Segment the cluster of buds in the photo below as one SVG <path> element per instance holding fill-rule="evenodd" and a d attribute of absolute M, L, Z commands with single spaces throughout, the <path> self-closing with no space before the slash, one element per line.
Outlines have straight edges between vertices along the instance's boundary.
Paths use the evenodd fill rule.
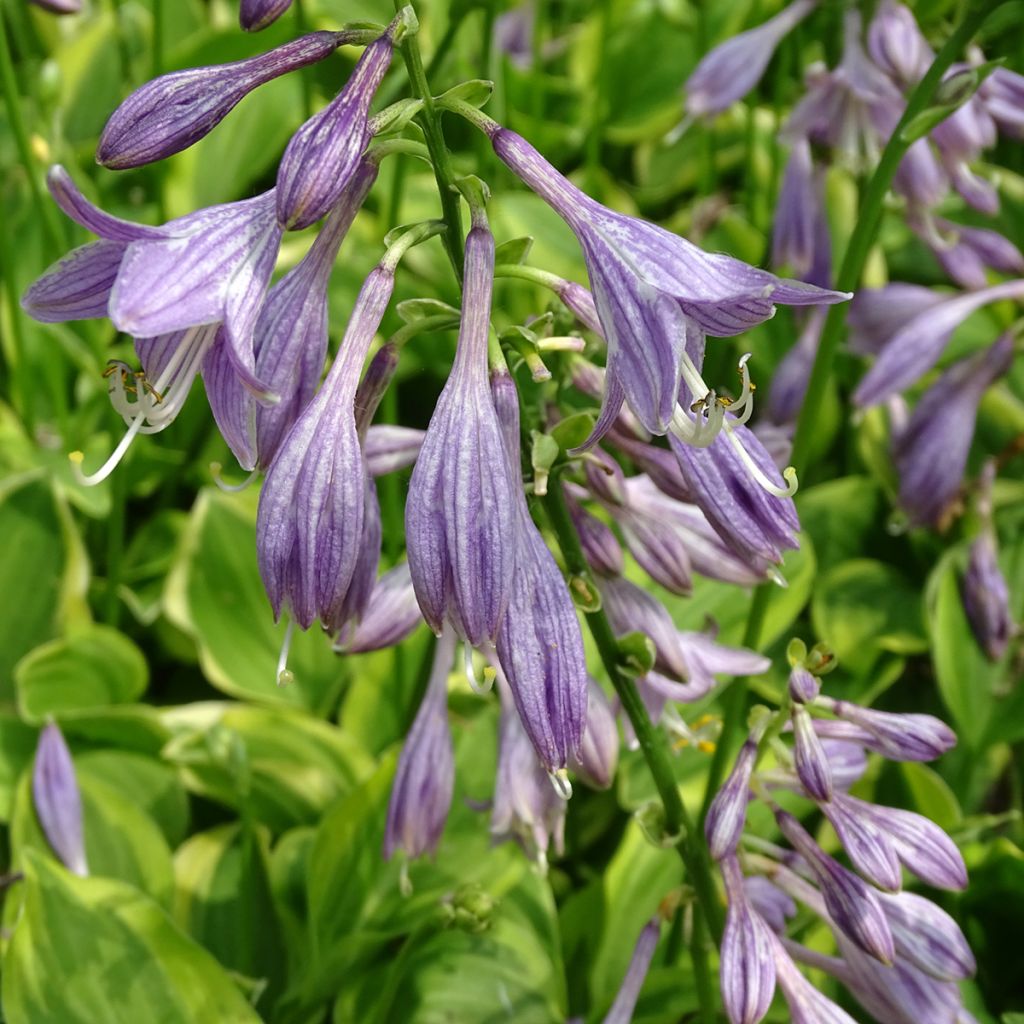
<path fill-rule="evenodd" d="M 910 1021 L 963 1022 L 970 1019 L 962 1007 L 956 983 L 974 974 L 974 958 L 953 918 L 932 902 L 903 888 L 903 869 L 937 889 L 960 890 L 967 885 L 966 869 L 956 845 L 931 821 L 911 811 L 879 806 L 850 795 L 849 791 L 866 770 L 868 753 L 893 761 L 931 761 L 955 745 L 955 735 L 939 720 L 924 714 L 897 714 L 866 708 L 822 694 L 820 675 L 835 666 L 834 658 L 819 646 L 810 652 L 797 640 L 790 647 L 791 670 L 786 697 L 778 712 L 755 708 L 749 733 L 729 776 L 712 803 L 705 825 L 709 850 L 721 869 L 728 901 L 721 974 L 723 1001 L 733 1024 L 756 1024 L 765 1014 L 778 984 L 795 1020 L 845 1022 L 852 1019 L 805 980 L 795 964 L 822 969 L 842 982 L 870 1013 L 883 1024 L 903 1024 Z M 835 832 L 852 870 L 824 851 L 794 814 L 780 806 L 783 793 L 809 799 Z M 787 937 L 788 923 L 799 902 L 834 932 L 838 956 L 826 956 Z M 754 799 L 770 808 L 785 846 L 745 833 L 748 805 Z M 762 768 L 761 757 L 770 752 L 774 763 Z"/>

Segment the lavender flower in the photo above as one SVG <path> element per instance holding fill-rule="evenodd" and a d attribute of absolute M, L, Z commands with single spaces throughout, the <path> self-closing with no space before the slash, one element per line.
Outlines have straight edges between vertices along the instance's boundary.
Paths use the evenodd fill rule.
<path fill-rule="evenodd" d="M 447 682 L 456 643 L 455 634 L 448 628 L 437 641 L 431 673 L 419 710 L 407 736 L 398 764 L 388 809 L 383 850 L 385 859 L 389 860 L 399 848 L 411 859 L 427 853 L 434 853 L 440 840 L 451 804 L 455 772 L 454 754 L 447 712 Z"/>
<path fill-rule="evenodd" d="M 901 324 L 894 324 L 894 329 L 880 349 L 878 357 L 860 382 L 853 396 L 854 403 L 863 407 L 874 405 L 913 384 L 939 360 L 956 328 L 973 312 L 993 302 L 1024 297 L 1024 280 L 1015 280 L 973 292 L 945 298 L 923 309 Z"/>
<path fill-rule="evenodd" d="M 253 32 L 262 30 L 276 20 L 291 7 L 292 0 L 240 0 L 239 19 L 241 27 L 247 31 Z"/>
<path fill-rule="evenodd" d="M 609 576 L 621 575 L 624 568 L 624 556 L 620 545 L 611 529 L 601 520 L 589 512 L 573 497 L 567 493 L 566 501 L 585 556 L 590 567 L 600 575 Z"/>
<path fill-rule="evenodd" d="M 422 621 L 407 563 L 403 561 L 381 576 L 373 588 L 358 624 L 348 623 L 343 626 L 334 648 L 342 653 L 357 654 L 389 648 L 404 640 Z"/>
<path fill-rule="evenodd" d="M 877 355 L 893 336 L 918 316 L 946 301 L 950 297 L 933 289 L 918 285 L 896 282 L 877 288 L 865 288 L 858 291 L 850 305 L 848 320 L 850 332 L 848 344 L 851 351 L 859 355 Z"/>
<path fill-rule="evenodd" d="M 64 865 L 76 875 L 84 876 L 88 874 L 85 847 L 81 798 L 70 753 L 58 726 L 50 721 L 41 731 L 35 755 L 32 777 L 32 796 L 39 823 L 51 847 Z"/>
<path fill-rule="evenodd" d="M 779 364 L 772 378 L 766 413 L 771 422 L 779 426 L 784 426 L 795 423 L 802 408 L 825 320 L 822 310 L 813 310 L 808 317 L 795 343 Z M 758 424 L 759 431 L 764 424 Z"/>
<path fill-rule="evenodd" d="M 347 83 L 330 104 L 303 124 L 289 142 L 279 166 L 277 178 L 277 215 L 280 223 L 290 230 L 304 229 L 319 219 L 338 202 L 341 195 L 349 186 L 371 137 L 368 113 L 370 104 L 390 65 L 396 40 L 404 31 L 403 15 L 398 15 L 382 36 L 367 47 Z"/>
<path fill-rule="evenodd" d="M 757 1024 L 767 1013 L 775 991 L 776 973 L 773 951 L 774 940 L 769 928 L 748 898 L 741 870 L 735 856 L 729 855 L 722 860 L 721 865 L 728 901 L 728 908 L 721 948 L 720 982 L 724 1007 L 732 1024 Z"/>
<path fill-rule="evenodd" d="M 777 268 L 788 267 L 797 277 L 827 287 L 831 261 L 830 244 L 824 198 L 824 176 L 814 169 L 809 142 L 804 138 L 795 138 L 792 142 L 777 204 L 772 241 L 772 265 Z"/>
<path fill-rule="evenodd" d="M 930 761 L 942 755 L 956 745 L 956 737 L 952 730 L 932 715 L 893 713 L 867 708 L 821 695 L 815 704 L 843 719 L 842 723 L 815 723 L 821 735 L 844 739 L 854 739 L 869 749 L 895 761 Z M 849 723 L 856 727 L 853 731 L 842 729 L 827 729 L 828 725 Z"/>
<path fill-rule="evenodd" d="M 1024 270 L 1024 256 L 1015 245 L 999 233 L 988 229 L 966 227 L 928 214 L 908 216 L 908 224 L 928 245 L 947 274 L 962 287 L 970 289 L 982 289 L 988 285 L 987 273 L 989 269 L 1019 276 Z"/>
<path fill-rule="evenodd" d="M 920 399 L 907 425 L 893 440 L 894 460 L 900 475 L 900 503 L 914 525 L 938 525 L 959 489 L 967 461 L 979 404 L 987 388 L 1010 368 L 1013 355 L 1012 337 L 1005 335 L 987 349 L 952 366 Z"/>
<path fill-rule="evenodd" d="M 881 889 L 893 892 L 899 891 L 902 885 L 902 877 L 897 848 L 888 833 L 879 827 L 870 814 L 861 813 L 856 805 L 841 794 L 837 794 L 835 799 L 820 804 L 821 809 L 833 827 L 856 870 L 866 879 Z"/>
<path fill-rule="evenodd" d="M 737 757 L 732 771 L 710 805 L 705 821 L 705 835 L 711 857 L 720 861 L 735 854 L 744 828 L 747 808 L 750 798 L 750 783 L 757 757 L 758 745 L 765 727 L 759 724 L 747 737 Z"/>
<path fill-rule="evenodd" d="M 792 1024 L 856 1024 L 849 1015 L 810 984 L 796 967 L 780 941 L 774 940 L 776 978 L 788 1005 Z"/>
<path fill-rule="evenodd" d="M 795 769 L 800 782 L 807 794 L 817 801 L 827 802 L 831 800 L 833 792 L 833 785 L 829 762 L 822 742 L 815 732 L 810 714 L 801 704 L 795 704 L 792 711 Z"/>
<path fill-rule="evenodd" d="M 191 146 L 207 134 L 252 90 L 278 77 L 326 58 L 338 47 L 350 41 L 351 33 L 314 32 L 255 57 L 227 64 L 200 67 L 174 72 L 154 78 L 130 94 L 108 119 L 97 147 L 97 161 L 113 170 L 140 166 L 175 154 Z"/>
<path fill-rule="evenodd" d="M 880 896 L 892 932 L 898 957 L 939 981 L 958 981 L 971 977 L 976 971 L 975 959 L 960 929 L 952 917 L 931 901 L 911 892 Z"/>
<path fill-rule="evenodd" d="M 369 426 L 364 445 L 364 453 L 371 475 L 377 477 L 398 471 L 414 464 L 423 442 L 425 432 L 419 429 L 387 424 Z"/>
<path fill-rule="evenodd" d="M 921 78 L 934 58 L 934 54 L 924 38 L 911 11 L 904 5 L 893 0 L 882 0 L 868 28 L 867 37 L 868 50 L 873 60 L 903 88 L 913 85 Z"/>
<path fill-rule="evenodd" d="M 300 416 L 281 445 L 263 485 L 257 517 L 257 548 L 260 571 L 276 618 L 287 607 L 300 627 L 306 630 L 317 617 L 330 633 L 339 630 L 354 612 L 346 600 L 364 544 L 364 522 L 369 475 L 362 456 L 354 411 L 355 393 L 366 354 L 378 328 L 394 287 L 394 265 L 386 258 L 364 281 L 336 359 L 321 389 Z"/>
<path fill-rule="evenodd" d="M 686 112 L 693 117 L 704 117 L 720 113 L 749 92 L 760 80 L 777 46 L 786 35 L 815 8 L 817 0 L 795 0 L 776 15 L 761 25 L 731 38 L 713 49 L 702 58 L 686 83 Z"/>
<path fill-rule="evenodd" d="M 1024 76 L 1005 68 L 999 67 L 980 85 L 979 94 L 983 101 L 986 109 L 1002 133 L 1014 139 L 1024 138 Z"/>
<path fill-rule="evenodd" d="M 992 527 L 986 527 L 971 543 L 961 589 L 964 609 L 975 638 L 989 660 L 995 662 L 1002 658 L 1016 629 L 1012 615 L 1008 585 L 997 560 L 996 539 Z"/>
<path fill-rule="evenodd" d="M 811 305 L 843 301 L 847 296 L 796 282 L 788 282 L 726 256 L 709 254 L 655 225 L 611 211 L 592 200 L 560 175 L 525 139 L 491 121 L 486 123 L 496 154 L 570 225 L 582 246 L 602 331 L 608 345 L 606 380 L 608 390 L 602 415 L 602 430 L 614 420 L 620 390 L 646 430 L 661 435 L 671 428 L 686 440 L 704 443 L 722 427 L 722 407 L 698 374 L 705 331 L 720 336 L 738 334 L 770 317 L 776 303 Z M 708 422 L 679 404 L 679 382 L 685 377 L 693 402 L 703 402 Z M 749 403 L 748 385 L 736 406 L 743 410 Z"/>
<path fill-rule="evenodd" d="M 406 509 L 406 530 L 410 570 L 423 616 L 436 633 L 449 619 L 460 636 L 474 646 L 493 643 L 508 605 L 516 556 L 515 521 L 519 490 L 511 473 L 489 385 L 487 352 L 494 262 L 494 241 L 481 211 L 474 212 L 474 225 L 466 240 L 463 310 L 457 352 L 451 373 L 436 406 L 411 478 Z"/>
<path fill-rule="evenodd" d="M 608 789 L 613 782 L 618 762 L 619 748 L 619 737 L 615 715 L 601 686 L 590 677 L 588 685 L 586 724 L 578 754 L 570 758 L 570 768 L 594 789 Z"/>
<path fill-rule="evenodd" d="M 81 11 L 81 0 L 29 0 L 39 7 L 54 14 L 63 15 L 78 13 Z"/>
<path fill-rule="evenodd" d="M 612 1006 L 601 1024 L 630 1024 L 633 1018 L 633 1013 L 656 950 L 660 936 L 660 920 L 656 917 L 644 926 L 638 939 L 625 976 Z"/>

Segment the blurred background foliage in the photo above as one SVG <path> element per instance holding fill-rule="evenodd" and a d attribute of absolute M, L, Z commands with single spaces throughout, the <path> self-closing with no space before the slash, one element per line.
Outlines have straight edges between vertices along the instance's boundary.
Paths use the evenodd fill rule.
<path fill-rule="evenodd" d="M 198 396 L 163 434 L 138 440 L 121 468 L 98 488 L 82 488 L 71 475 L 67 452 L 81 448 L 92 466 L 121 433 L 101 375 L 108 358 L 135 358 L 106 321 L 40 326 L 21 314 L 17 299 L 29 282 L 85 233 L 63 218 L 42 191 L 45 165 L 63 162 L 90 197 L 117 215 L 152 223 L 269 188 L 288 135 L 343 82 L 355 60 L 351 50 L 259 89 L 198 146 L 156 166 L 116 174 L 95 166 L 94 146 L 107 116 L 128 92 L 158 72 L 255 55 L 310 28 L 391 16 L 385 0 L 308 0 L 260 35 L 242 34 L 228 0 L 86 0 L 85 14 L 59 20 L 19 0 L 0 0 L 31 165 L 24 166 L 8 103 L 0 113 L 0 352 L 0 838 L 6 870 L 25 874 L 5 892 L 2 994 L 4 1018 L 17 1024 L 378 1021 L 599 1020 L 614 998 L 638 933 L 680 877 L 678 861 L 651 847 L 629 815 L 654 794 L 641 760 L 627 753 L 611 793 L 576 792 L 569 815 L 566 852 L 543 878 L 514 845 L 490 847 L 485 812 L 494 779 L 496 706 L 453 681 L 458 785 L 437 862 L 412 865 L 409 899 L 380 853 L 390 778 L 426 672 L 430 637 L 424 628 L 392 652 L 339 658 L 318 631 L 295 637 L 292 686 L 274 685 L 283 628 L 273 625 L 253 550 L 256 491 L 226 495 L 213 486 L 212 463 L 241 478 Z M 806 542 L 785 564 L 790 585 L 773 596 L 765 633 L 778 668 L 755 684 L 773 695 L 785 684 L 781 651 L 792 634 L 830 643 L 841 659 L 834 692 L 901 710 L 932 710 L 955 723 L 962 744 L 934 768 L 912 763 L 870 773 L 857 792 L 927 813 L 962 842 L 973 879 L 967 894 L 942 899 L 962 923 L 981 964 L 967 1004 L 983 1023 L 1021 1006 L 1018 930 L 1024 915 L 1024 858 L 1019 847 L 1024 718 L 1020 662 L 987 663 L 969 633 L 958 595 L 964 548 L 960 536 L 890 531 L 894 481 L 881 420 L 871 413 L 852 423 L 833 392 L 819 426 L 817 469 L 798 495 Z M 468 77 L 495 81 L 489 112 L 519 131 L 604 203 L 652 218 L 706 246 L 763 264 L 784 156 L 774 136 L 811 60 L 835 58 L 842 5 L 828 3 L 782 44 L 757 95 L 669 146 L 663 138 L 681 117 L 681 85 L 706 48 L 775 12 L 775 0 L 694 4 L 681 0 L 541 0 L 524 64 L 501 50 L 493 31 L 505 4 L 431 0 L 417 6 L 436 91 Z M 390 227 L 435 215 L 437 191 L 427 168 L 407 156 L 389 159 L 335 269 L 330 292 L 332 346 Z M 448 119 L 457 168 L 490 181 L 497 241 L 533 236 L 532 263 L 579 281 L 586 277 L 571 233 L 540 200 L 520 189 L 468 127 Z M 36 821 L 27 777 L 39 727 L 52 716 L 69 739 L 83 795 L 91 878 L 75 878 L 57 867 Z M 455 347 L 453 333 L 426 336 L 409 347 L 383 410 L 387 420 L 425 427 Z M 678 918 L 666 931 L 635 1017 L 642 1024 L 683 1020 L 696 1003 Z M 750 595 L 700 580 L 687 601 L 659 592 L 683 629 L 715 619 L 724 642 L 739 643 Z M 870 260 L 871 283 L 945 280 L 919 242 L 893 217 Z M 741 340 L 710 345 L 708 378 L 724 377 L 740 350 L 753 350 L 756 376 L 765 382 L 796 336 L 788 309 Z M 1024 619 L 1024 485 L 1017 460 L 995 494 L 1004 569 Z M 1024 432 L 1024 368 L 1021 364 L 984 400 L 976 449 L 999 452 Z M 459 300 L 437 240 L 406 259 L 395 296 Z M 1018 243 L 1024 236 L 1024 147 L 1004 144 L 994 152 L 1004 201 L 997 228 Z M 500 327 L 546 310 L 549 298 L 525 283 L 501 281 L 494 313 Z M 855 216 L 858 182 L 834 168 L 827 188 L 835 246 L 843 246 Z M 406 475 L 381 480 L 386 560 L 399 557 Z M 997 305 L 974 315 L 957 334 L 947 360 L 987 343 L 1013 314 Z M 1019 5 L 981 44 L 1023 72 L 1024 22 Z M 707 755 L 686 748 L 676 762 L 681 782 L 698 805 Z M 941 35 L 958 5 L 952 0 L 922 0 L 914 9 L 925 31 Z M 287 236 L 277 272 L 299 261 L 313 233 Z M 400 95 L 405 73 L 396 60 L 383 97 Z M 859 366 L 844 357 L 839 380 L 855 380 Z M 714 697 L 690 710 L 714 712 Z"/>

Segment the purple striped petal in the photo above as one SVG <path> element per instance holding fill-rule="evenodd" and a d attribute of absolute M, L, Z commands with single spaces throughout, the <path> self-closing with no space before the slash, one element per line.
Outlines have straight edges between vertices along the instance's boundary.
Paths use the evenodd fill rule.
<path fill-rule="evenodd" d="M 32 793 L 35 810 L 42 830 L 49 844 L 64 865 L 75 874 L 85 877 L 88 873 L 84 837 L 82 805 L 72 758 L 58 726 L 51 721 L 41 731 L 34 759 L 32 775 Z"/>
<path fill-rule="evenodd" d="M 902 874 L 896 845 L 888 833 L 876 825 L 870 815 L 860 813 L 857 806 L 848 800 L 841 794 L 837 794 L 835 799 L 827 803 L 820 804 L 821 809 L 835 830 L 852 863 L 860 874 L 879 888 L 893 892 L 899 891 L 902 885 Z"/>
<path fill-rule="evenodd" d="M 827 802 L 831 800 L 833 792 L 833 785 L 830 766 L 822 742 L 815 732 L 810 714 L 801 704 L 795 704 L 792 710 L 795 770 L 802 786 L 808 795 L 818 801 Z M 828 808 L 823 808 L 828 815 Z M 896 869 L 898 877 L 898 863 Z"/>
<path fill-rule="evenodd" d="M 720 983 L 724 1007 L 732 1024 L 757 1024 L 768 1012 L 775 990 L 776 974 L 773 950 L 774 941 L 770 929 L 747 900 L 741 871 L 734 856 L 728 856 L 721 864 L 729 900 L 720 954 Z"/>
<path fill-rule="evenodd" d="M 411 580 L 407 562 L 401 562 L 378 580 L 370 594 L 369 600 L 358 624 L 347 623 L 340 633 L 336 648 L 344 653 L 357 654 L 388 648 L 404 640 L 422 621 Z"/>
<path fill-rule="evenodd" d="M 87 244 L 73 250 L 52 266 L 26 290 L 21 300 L 22 309 L 36 320 L 49 323 L 106 317 L 111 289 L 119 271 L 126 247 L 125 242 L 104 240 Z"/>
<path fill-rule="evenodd" d="M 941 981 L 958 981 L 972 977 L 977 969 L 975 959 L 959 927 L 951 916 L 931 901 L 912 893 L 901 893 L 896 895 L 881 895 L 882 904 L 891 928 L 898 956 L 925 973 Z"/>

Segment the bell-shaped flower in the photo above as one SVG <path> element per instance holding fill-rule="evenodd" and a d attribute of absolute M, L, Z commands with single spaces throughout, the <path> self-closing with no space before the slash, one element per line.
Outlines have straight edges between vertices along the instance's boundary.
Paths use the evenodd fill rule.
<path fill-rule="evenodd" d="M 541 763 L 563 790 L 569 791 L 564 771 L 572 758 L 579 758 L 587 719 L 588 679 L 583 642 L 575 607 L 564 577 L 531 517 L 520 481 L 519 402 L 514 382 L 506 369 L 495 369 L 490 378 L 510 478 L 515 480 L 513 505 L 515 558 L 508 603 L 497 636 L 497 654 L 521 722 Z"/>
<path fill-rule="evenodd" d="M 989 660 L 995 662 L 1001 659 L 1017 629 L 1010 605 L 1010 594 L 1006 578 L 998 563 L 995 532 L 991 527 L 986 527 L 970 544 L 966 569 L 962 578 L 961 593 L 965 612 L 975 638 Z"/>
<path fill-rule="evenodd" d="M 422 621 L 407 563 L 403 561 L 380 577 L 374 586 L 358 624 L 350 622 L 343 626 L 334 648 L 340 652 L 353 654 L 370 652 L 391 647 L 405 639 Z"/>
<path fill-rule="evenodd" d="M 724 543 L 755 573 L 764 578 L 781 562 L 784 549 L 798 548 L 799 521 L 794 504 L 772 459 L 753 433 L 740 424 L 731 428 L 732 433 L 719 434 L 707 448 L 697 448 L 683 443 L 671 435 L 670 441 L 694 500 Z"/>
<path fill-rule="evenodd" d="M 165 158 L 187 148 L 205 136 L 252 90 L 280 76 L 324 59 L 348 40 L 348 33 L 314 32 L 291 41 L 260 55 L 233 63 L 192 68 L 156 77 L 130 94 L 108 119 L 97 147 L 97 162 L 113 169 L 132 168 Z"/>
<path fill-rule="evenodd" d="M 613 782 L 618 762 L 619 750 L 619 737 L 615 714 L 601 686 L 590 677 L 588 681 L 588 692 L 586 724 L 579 752 L 570 759 L 570 768 L 591 787 L 598 789 L 608 789 Z"/>
<path fill-rule="evenodd" d="M 302 125 L 290 140 L 279 165 L 277 179 L 277 215 L 281 224 L 289 230 L 303 229 L 321 218 L 336 204 L 356 173 L 371 136 L 369 107 L 390 65 L 396 40 L 405 27 L 400 14 L 382 35 L 366 48 L 347 83 L 329 104 Z"/>
<path fill-rule="evenodd" d="M 821 850 L 812 838 L 792 815 L 777 808 L 776 819 L 782 832 L 806 861 L 820 886 L 822 898 L 830 916 L 840 930 L 869 955 L 886 964 L 891 964 L 896 957 L 892 935 L 878 897 L 863 881 Z"/>
<path fill-rule="evenodd" d="M 1006 334 L 986 349 L 951 366 L 918 401 L 908 423 L 893 440 L 893 456 L 900 478 L 900 504 L 914 525 L 939 525 L 961 485 L 974 432 L 978 408 L 985 391 L 1010 368 L 1013 356 L 1013 339 Z"/>
<path fill-rule="evenodd" d="M 291 7 L 292 0 L 240 0 L 239 17 L 240 25 L 244 30 L 252 32 L 261 30 L 275 21 Z"/>
<path fill-rule="evenodd" d="M 352 608 L 347 596 L 365 544 L 364 524 L 369 476 L 362 454 L 354 407 L 359 375 L 394 288 L 394 266 L 385 261 L 372 271 L 362 286 L 337 356 L 320 391 L 299 417 L 282 443 L 263 484 L 257 518 L 257 548 L 260 571 L 276 617 L 287 608 L 300 628 L 307 629 L 317 617 L 328 632 L 337 632 L 351 616 L 364 610 Z"/>
<path fill-rule="evenodd" d="M 741 870 L 735 856 L 729 855 L 720 862 L 728 901 L 728 907 L 721 947 L 720 981 L 723 1004 L 731 1024 L 758 1024 L 767 1012 L 775 992 L 776 978 L 772 932 L 749 900 Z"/>
<path fill-rule="evenodd" d="M 705 432 L 679 404 L 679 385 L 682 378 L 710 418 L 718 403 L 700 377 L 704 332 L 721 337 L 740 333 L 772 316 L 776 304 L 811 305 L 844 301 L 847 295 L 779 278 L 727 256 L 708 253 L 660 227 L 602 206 L 571 184 L 522 137 L 488 120 L 485 126 L 498 157 L 565 220 L 581 243 L 601 329 L 608 345 L 605 404 L 599 426 L 590 443 L 612 424 L 623 396 L 645 429 L 654 434 L 664 434 L 671 428 L 693 441 Z M 722 426 L 720 413 L 708 432 L 712 435 Z"/>
<path fill-rule="evenodd" d="M 553 842 L 555 853 L 561 854 L 564 843 L 564 825 L 566 809 L 565 790 L 557 789 L 538 759 L 534 747 L 526 733 L 509 688 L 498 681 L 501 704 L 498 764 L 490 829 L 492 837 L 496 842 L 512 839 L 518 841 L 528 855 L 546 870 L 548 851 Z"/>
<path fill-rule="evenodd" d="M 705 54 L 687 81 L 685 108 L 690 117 L 705 117 L 720 113 L 745 96 L 761 79 L 778 45 L 816 6 L 818 0 L 793 0 L 777 14 L 759 26 L 732 37 Z"/>
<path fill-rule="evenodd" d="M 70 752 L 57 725 L 50 721 L 41 731 L 34 759 L 32 774 L 32 798 L 39 824 L 51 847 L 63 864 L 76 875 L 84 876 L 88 874 L 84 837 L 81 797 Z"/>
<path fill-rule="evenodd" d="M 455 775 L 454 754 L 447 710 L 447 684 L 457 637 L 447 628 L 436 643 L 431 673 L 419 709 L 407 736 L 399 759 L 388 808 L 383 849 L 385 859 L 390 859 L 399 848 L 411 859 L 436 852 L 451 804 Z"/>
<path fill-rule="evenodd" d="M 972 313 L 988 304 L 1005 299 L 1019 299 L 1024 297 L 1024 280 L 1013 280 L 974 292 L 944 297 L 939 301 L 928 305 L 902 323 L 893 324 L 896 328 L 880 348 L 878 356 L 855 390 L 853 400 L 862 407 L 874 405 L 912 385 L 940 359 L 954 331 Z"/>
<path fill-rule="evenodd" d="M 912 11 L 897 0 L 881 0 L 867 29 L 867 45 L 870 56 L 879 67 L 889 75 L 904 89 L 916 84 L 924 74 L 934 58 L 934 54 L 921 32 Z"/>
<path fill-rule="evenodd" d="M 638 999 L 655 954 L 660 936 L 660 919 L 656 917 L 644 926 L 637 941 L 624 978 L 611 1007 L 603 1019 L 601 1024 L 631 1024 Z"/>
<path fill-rule="evenodd" d="M 463 309 L 456 355 L 449 378 L 437 402 L 410 481 L 405 520 L 409 563 L 417 597 L 428 625 L 438 633 L 446 620 L 451 621 L 460 637 L 474 646 L 493 644 L 508 605 L 516 556 L 516 515 L 521 495 L 517 475 L 513 478 L 492 396 L 488 371 L 488 342 L 494 262 L 494 242 L 485 221 L 475 222 L 466 240 Z"/>

